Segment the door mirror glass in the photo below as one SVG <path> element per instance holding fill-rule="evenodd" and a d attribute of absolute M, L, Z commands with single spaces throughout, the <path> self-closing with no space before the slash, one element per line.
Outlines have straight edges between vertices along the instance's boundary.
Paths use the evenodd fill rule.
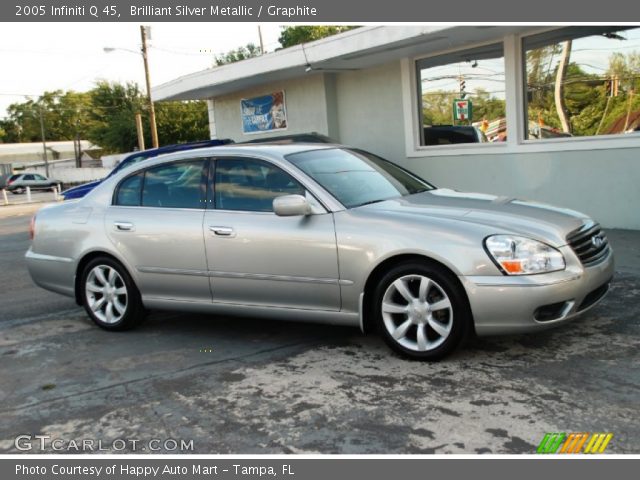
<path fill-rule="evenodd" d="M 279 216 L 305 216 L 311 214 L 311 206 L 305 197 L 301 195 L 297 195 L 286 195 L 278 197 L 273 200 L 273 211 Z"/>

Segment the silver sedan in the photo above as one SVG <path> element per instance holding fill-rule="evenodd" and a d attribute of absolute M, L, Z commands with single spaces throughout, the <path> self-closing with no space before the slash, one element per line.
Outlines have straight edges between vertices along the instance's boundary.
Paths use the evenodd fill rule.
<path fill-rule="evenodd" d="M 39 286 L 75 298 L 97 325 L 108 330 L 127 330 L 142 321 L 148 309 L 169 309 L 359 326 L 365 332 L 377 330 L 393 350 L 413 358 L 432 360 L 448 355 L 466 336 L 529 332 L 560 325 L 595 305 L 607 292 L 613 273 L 613 253 L 601 228 L 587 216 L 574 211 L 516 199 L 437 188 L 395 164 L 363 151 L 334 145 L 297 145 L 218 146 L 172 154 L 142 162 L 109 178 L 83 199 L 43 208 L 32 221 L 32 245 L 25 257 L 32 277 Z"/>

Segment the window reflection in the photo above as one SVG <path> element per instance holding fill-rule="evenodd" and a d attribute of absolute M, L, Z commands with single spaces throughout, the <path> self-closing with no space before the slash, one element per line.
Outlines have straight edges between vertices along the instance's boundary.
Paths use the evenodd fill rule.
<path fill-rule="evenodd" d="M 505 141 L 507 133 L 505 114 L 505 69 L 502 43 L 417 61 L 422 126 L 421 145 L 445 145 L 467 143 L 483 144 L 488 142 Z"/>
<path fill-rule="evenodd" d="M 638 93 L 640 86 L 640 28 L 625 29 L 606 27 L 572 27 L 527 38 L 523 41 L 526 69 L 526 108 L 528 123 L 527 138 L 534 140 L 539 139 L 594 136 L 635 133 L 640 126 L 640 97 Z"/>
<path fill-rule="evenodd" d="M 215 186 L 215 205 L 217 209 L 229 210 L 269 212 L 273 210 L 272 204 L 274 198 L 285 195 L 296 194 L 305 195 L 305 190 L 293 177 L 277 167 L 256 160 L 240 158 L 236 159 L 221 159 L 216 161 Z"/>

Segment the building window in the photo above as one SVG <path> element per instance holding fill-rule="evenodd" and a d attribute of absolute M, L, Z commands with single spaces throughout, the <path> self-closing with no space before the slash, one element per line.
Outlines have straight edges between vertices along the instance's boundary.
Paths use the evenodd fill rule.
<path fill-rule="evenodd" d="M 506 141 L 507 131 L 505 112 L 505 64 L 502 44 L 493 44 L 463 51 L 418 60 L 416 63 L 419 103 L 420 144 L 424 146 L 497 142 Z"/>
<path fill-rule="evenodd" d="M 523 47 L 526 79 L 525 108 L 527 123 L 525 137 L 531 140 L 612 135 L 622 135 L 639 132 L 640 125 L 640 28 L 591 26 L 565 28 L 523 38 Z"/>

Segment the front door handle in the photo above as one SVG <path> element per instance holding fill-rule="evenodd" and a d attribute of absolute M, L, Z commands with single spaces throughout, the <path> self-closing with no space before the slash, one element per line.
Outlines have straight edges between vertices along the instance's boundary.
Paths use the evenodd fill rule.
<path fill-rule="evenodd" d="M 121 231 L 133 231 L 134 227 L 133 223 L 129 222 L 116 221 L 114 224 L 116 230 Z"/>
<path fill-rule="evenodd" d="M 222 236 L 231 237 L 235 236 L 235 234 L 234 229 L 230 227 L 218 226 L 210 226 L 209 229 L 211 232 L 218 236 Z"/>

